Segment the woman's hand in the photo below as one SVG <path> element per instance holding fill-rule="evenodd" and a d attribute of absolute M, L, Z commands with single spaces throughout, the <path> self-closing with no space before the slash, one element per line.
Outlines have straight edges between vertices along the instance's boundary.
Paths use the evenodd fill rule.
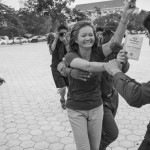
<path fill-rule="evenodd" d="M 121 64 L 120 63 L 115 60 L 117 59 L 114 59 L 110 61 L 105 64 L 105 69 L 110 75 L 114 76 L 116 73 L 121 72 L 122 72 L 121 69 Z"/>

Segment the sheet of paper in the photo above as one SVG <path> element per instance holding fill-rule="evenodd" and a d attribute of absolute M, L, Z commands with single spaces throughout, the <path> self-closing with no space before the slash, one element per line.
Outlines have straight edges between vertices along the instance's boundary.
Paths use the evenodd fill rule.
<path fill-rule="evenodd" d="M 125 39 L 124 48 L 128 53 L 127 55 L 129 59 L 138 60 L 139 60 L 139 58 L 140 54 L 143 41 L 143 37 L 141 37 L 137 35 L 133 35 L 127 34 Z"/>

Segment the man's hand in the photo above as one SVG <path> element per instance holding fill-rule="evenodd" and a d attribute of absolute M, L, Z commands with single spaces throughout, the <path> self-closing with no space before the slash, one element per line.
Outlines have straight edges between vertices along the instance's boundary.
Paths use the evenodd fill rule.
<path fill-rule="evenodd" d="M 127 59 L 127 52 L 124 50 L 120 50 L 118 54 L 117 55 L 117 60 L 116 58 L 117 62 L 122 63 L 128 62 L 127 61 L 128 57 Z"/>
<path fill-rule="evenodd" d="M 1 86 L 4 82 L 5 84 L 5 80 L 2 78 L 0 78 L 0 84 Z"/>
<path fill-rule="evenodd" d="M 70 71 L 70 76 L 75 79 L 80 79 L 78 80 L 86 81 L 89 77 L 90 79 L 90 73 L 85 71 L 83 71 L 79 69 L 72 68 L 71 73 Z"/>
<path fill-rule="evenodd" d="M 116 73 L 121 72 L 122 72 L 120 66 L 122 65 L 114 59 L 105 64 L 105 69 L 110 75 L 114 76 Z"/>
<path fill-rule="evenodd" d="M 85 81 L 89 78 L 90 78 L 91 73 L 84 71 L 83 71 L 79 69 L 74 68 L 70 68 L 66 67 L 65 63 L 63 62 L 65 61 L 63 61 L 59 63 L 57 67 L 58 71 L 64 76 L 67 77 L 68 76 L 69 77 L 70 76 L 75 79 L 79 79 L 80 80 Z"/>

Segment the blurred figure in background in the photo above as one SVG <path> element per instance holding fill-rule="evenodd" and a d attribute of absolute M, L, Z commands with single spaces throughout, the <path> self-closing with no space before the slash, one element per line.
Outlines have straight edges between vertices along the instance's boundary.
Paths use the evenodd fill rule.
<path fill-rule="evenodd" d="M 98 46 L 100 46 L 102 42 L 103 34 L 103 28 L 101 27 L 96 27 L 96 34 L 98 41 Z"/>
<path fill-rule="evenodd" d="M 68 32 L 68 28 L 66 26 L 62 25 L 61 24 L 58 28 L 56 33 L 49 35 L 48 40 L 50 54 L 52 55 L 52 59 L 51 68 L 53 77 L 56 87 L 57 88 L 61 98 L 60 99 L 61 105 L 63 109 L 66 109 L 65 100 L 66 88 L 68 85 L 68 78 L 61 75 L 59 71 L 57 69 L 58 64 L 64 59 L 64 57 L 69 50 L 68 39 L 69 41 Z"/>

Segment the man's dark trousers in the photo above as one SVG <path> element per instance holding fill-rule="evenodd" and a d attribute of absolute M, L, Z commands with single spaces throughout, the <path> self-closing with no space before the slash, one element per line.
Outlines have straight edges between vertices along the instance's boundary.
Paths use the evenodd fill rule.
<path fill-rule="evenodd" d="M 150 150 L 150 122 L 147 126 L 147 130 L 145 135 L 144 138 L 144 139 L 141 144 L 138 150 Z"/>
<path fill-rule="evenodd" d="M 119 133 L 117 125 L 115 121 L 114 116 L 111 109 L 107 106 L 104 105 L 104 110 L 103 125 L 104 125 L 102 131 L 103 129 L 102 133 L 102 137 L 101 141 L 100 148 L 99 150 L 105 150 L 108 146 L 111 143 L 117 139 Z"/>

